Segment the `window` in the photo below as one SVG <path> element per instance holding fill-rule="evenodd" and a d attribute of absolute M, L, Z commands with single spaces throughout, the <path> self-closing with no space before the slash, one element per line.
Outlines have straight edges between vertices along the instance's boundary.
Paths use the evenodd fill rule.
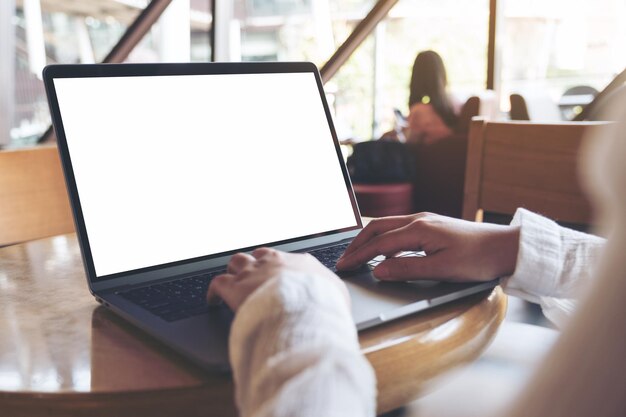
<path fill-rule="evenodd" d="M 375 137 L 392 128 L 394 123 L 393 108 L 399 108 L 405 115 L 408 111 L 409 84 L 413 62 L 420 51 L 433 50 L 440 54 L 446 67 L 450 92 L 459 106 L 471 95 L 480 94 L 485 88 L 486 82 L 489 0 L 468 0 L 460 2 L 453 0 L 401 0 L 390 12 L 387 18 L 380 24 L 375 33 L 377 54 L 375 67 L 377 80 L 375 84 L 376 104 L 373 129 Z"/>
<path fill-rule="evenodd" d="M 391 11 L 388 17 L 356 51 L 326 87 L 335 110 L 335 121 L 340 138 L 368 139 L 376 136 L 392 126 L 394 106 L 406 111 L 408 96 L 408 82 L 413 61 L 418 51 L 425 49 L 435 49 L 443 55 L 448 67 L 451 88 L 462 99 L 475 92 L 484 89 L 486 78 L 486 61 L 488 14 L 488 0 L 455 1 L 401 0 Z M 237 0 L 234 7 L 234 24 L 238 39 L 231 39 L 230 51 L 235 53 L 230 60 L 310 60 L 321 66 L 326 61 L 374 5 L 374 1 L 354 0 Z"/>
<path fill-rule="evenodd" d="M 110 0 L 95 2 L 67 2 L 60 0 L 41 2 L 37 0 L 24 0 L 18 3 L 12 19 L 14 32 L 7 32 L 14 37 L 14 63 L 9 60 L 0 61 L 0 65 L 5 66 L 0 73 L 12 72 L 15 88 L 10 97 L 3 97 L 13 115 L 5 121 L 0 120 L 0 127 L 10 132 L 0 132 L 0 144 L 8 142 L 13 146 L 21 146 L 35 143 L 40 136 L 50 126 L 50 121 L 44 89 L 41 80 L 41 71 L 46 64 L 61 63 L 90 63 L 101 62 L 149 2 L 145 0 Z M 127 62 L 192 61 L 209 61 L 211 56 L 210 38 L 211 18 L 211 0 L 173 0 L 157 23 L 128 57 Z"/>
<path fill-rule="evenodd" d="M 579 89 L 578 97 L 562 97 L 567 90 L 577 86 L 591 87 L 596 90 L 602 90 L 615 76 L 626 68 L 626 26 L 622 23 L 626 12 L 626 0 L 599 0 L 592 2 L 581 0 L 535 0 L 522 2 L 510 0 L 500 0 L 499 5 L 501 9 L 498 38 L 501 64 L 499 73 L 502 110 L 508 110 L 508 101 L 510 93 L 519 93 L 525 97 L 532 120 L 572 118 L 593 96 Z"/>
<path fill-rule="evenodd" d="M 228 45 L 224 47 L 230 54 L 221 58 L 225 60 L 262 61 L 311 61 L 320 66 L 324 64 L 351 33 L 354 27 L 370 10 L 374 4 L 374 0 L 235 0 L 233 8 L 233 17 L 230 27 Z M 372 103 L 371 79 L 372 67 L 372 43 L 371 39 L 360 46 L 350 60 L 326 87 L 331 105 L 335 104 L 335 120 L 340 138 L 358 136 L 371 137 L 371 122 L 366 120 L 371 115 Z"/>

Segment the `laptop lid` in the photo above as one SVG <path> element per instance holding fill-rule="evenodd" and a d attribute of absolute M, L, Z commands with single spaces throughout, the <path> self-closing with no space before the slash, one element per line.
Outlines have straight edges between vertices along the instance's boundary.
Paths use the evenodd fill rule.
<path fill-rule="evenodd" d="M 200 63 L 186 64 L 59 65 L 44 69 L 44 80 L 90 288 L 92 292 L 224 265 L 231 254 L 264 245 L 291 251 L 353 237 L 363 227 L 317 69 L 310 63 Z"/>

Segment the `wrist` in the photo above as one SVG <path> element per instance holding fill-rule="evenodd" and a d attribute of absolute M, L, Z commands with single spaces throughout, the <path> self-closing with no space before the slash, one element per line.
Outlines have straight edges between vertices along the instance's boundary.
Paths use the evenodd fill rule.
<path fill-rule="evenodd" d="M 520 230 L 520 226 L 503 226 L 497 235 L 495 242 L 495 257 L 496 261 L 495 268 L 495 276 L 497 277 L 508 276 L 513 274 L 515 270 L 519 248 Z"/>

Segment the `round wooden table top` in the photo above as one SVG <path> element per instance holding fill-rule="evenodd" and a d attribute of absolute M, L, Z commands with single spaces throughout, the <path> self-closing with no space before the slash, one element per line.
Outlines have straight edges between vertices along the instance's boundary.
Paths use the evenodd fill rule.
<path fill-rule="evenodd" d="M 4 416 L 148 416 L 236 416 L 230 376 L 214 374 L 203 371 L 98 304 L 89 293 L 76 236 L 69 234 L 7 247 L 0 249 L 0 414 Z M 378 408 L 381 413 L 399 407 L 418 397 L 428 381 L 450 368 L 475 359 L 492 340 L 506 312 L 506 296 L 498 288 L 362 332 L 360 338 L 362 349 L 376 370 L 378 381 Z"/>

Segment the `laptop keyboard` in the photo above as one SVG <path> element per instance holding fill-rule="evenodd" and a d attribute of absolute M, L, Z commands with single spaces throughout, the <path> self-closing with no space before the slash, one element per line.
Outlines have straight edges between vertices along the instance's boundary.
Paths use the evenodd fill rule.
<path fill-rule="evenodd" d="M 341 244 L 343 245 L 334 246 L 311 251 L 309 253 L 315 257 L 325 266 L 335 272 L 337 272 L 335 266 L 336 263 L 339 258 L 345 251 L 349 244 Z M 425 253 L 421 251 L 402 251 L 394 257 L 409 257 L 416 256 L 418 257 L 425 256 Z M 373 268 L 386 259 L 385 255 L 380 255 L 366 263 Z"/>
<path fill-rule="evenodd" d="M 211 307 L 207 305 L 206 296 L 209 284 L 212 278 L 226 271 L 222 270 L 185 278 L 177 280 L 129 290 L 117 293 L 118 294 L 158 316 L 164 320 L 170 322 L 206 313 Z"/>
<path fill-rule="evenodd" d="M 339 258 L 345 251 L 349 244 L 340 244 L 342 245 L 333 246 L 315 250 L 309 251 L 308 253 L 315 257 L 321 263 L 326 267 L 335 272 L 336 272 L 335 264 Z"/>
<path fill-rule="evenodd" d="M 117 294 L 142 307 L 166 321 L 171 322 L 206 313 L 212 308 L 206 303 L 206 295 L 211 279 L 225 271 L 221 270 L 143 287 L 118 292 Z M 349 244 L 343 244 L 310 251 L 309 253 L 317 259 L 325 266 L 331 270 L 336 272 L 335 264 Z M 373 268 L 384 260 L 385 256 L 379 256 L 367 263 Z M 399 256 L 423 256 L 423 252 L 402 252 Z"/>

